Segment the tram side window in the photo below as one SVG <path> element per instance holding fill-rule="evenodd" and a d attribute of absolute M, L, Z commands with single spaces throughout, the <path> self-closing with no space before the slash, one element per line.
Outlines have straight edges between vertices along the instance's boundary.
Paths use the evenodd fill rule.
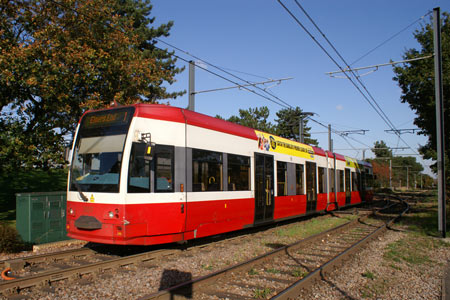
<path fill-rule="evenodd" d="M 192 149 L 192 155 L 193 185 L 192 187 L 194 192 L 203 191 L 223 191 L 223 183 L 222 179 L 223 169 L 223 160 L 222 153 L 216 152 L 197 149 Z"/>
<path fill-rule="evenodd" d="M 143 143 L 133 143 L 132 146 L 129 164 L 128 193 L 146 193 L 150 192 L 150 161 L 144 160 L 145 146 L 147 146 Z"/>
<path fill-rule="evenodd" d="M 154 160 L 155 162 L 155 192 L 173 192 L 174 182 L 173 183 L 174 175 L 174 147 L 170 146 L 164 146 L 158 145 L 156 148 Z"/>
<path fill-rule="evenodd" d="M 318 168 L 319 190 L 319 194 L 322 193 L 326 193 L 326 169 L 321 167 Z"/>
<path fill-rule="evenodd" d="M 327 171 L 329 171 L 329 176 L 330 192 L 333 193 L 334 193 L 335 189 L 335 170 L 331 168 Z"/>
<path fill-rule="evenodd" d="M 283 196 L 287 195 L 287 183 L 286 181 L 287 177 L 287 164 L 288 163 L 284 162 L 277 161 L 277 182 L 278 196 Z"/>
<path fill-rule="evenodd" d="M 359 177 L 357 173 L 356 172 L 352 172 L 352 191 L 359 191 L 358 181 Z"/>
<path fill-rule="evenodd" d="M 303 195 L 304 193 L 303 183 L 304 181 L 304 165 L 298 164 L 296 164 L 296 195 Z"/>
<path fill-rule="evenodd" d="M 351 191 L 351 180 L 350 176 L 351 172 L 350 169 L 345 169 L 345 189 L 347 193 L 350 193 Z"/>
<path fill-rule="evenodd" d="M 237 191 L 250 190 L 250 157 L 238 155 L 228 154 L 228 191 Z"/>
<path fill-rule="evenodd" d="M 342 170 L 338 170 L 339 178 L 339 192 L 343 192 L 344 190 L 344 171 Z"/>
<path fill-rule="evenodd" d="M 374 181 L 373 174 L 367 173 L 366 172 L 367 184 L 367 188 L 372 188 L 373 186 Z"/>

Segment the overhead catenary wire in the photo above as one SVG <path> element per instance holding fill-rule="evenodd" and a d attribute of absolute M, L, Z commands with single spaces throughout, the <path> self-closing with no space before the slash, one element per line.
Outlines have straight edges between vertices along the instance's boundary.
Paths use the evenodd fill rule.
<path fill-rule="evenodd" d="M 395 126 L 390 120 L 381 108 L 375 99 L 368 90 L 364 84 L 359 77 L 359 76 L 354 73 L 349 66 L 349 65 L 339 52 L 320 29 L 314 21 L 298 2 L 297 0 L 294 0 L 297 5 L 303 12 L 327 42 L 332 48 L 338 56 L 344 63 L 350 71 L 350 73 L 361 86 L 365 91 L 368 94 L 366 95 L 351 77 L 345 72 L 343 68 L 314 36 L 293 13 L 290 9 L 285 6 L 281 1 L 282 0 L 277 0 L 279 3 L 297 23 L 311 38 L 319 47 L 333 62 L 344 74 L 354 86 L 363 97 L 381 118 L 391 129 L 395 130 Z M 414 152 L 416 152 L 411 146 L 398 135 L 401 140 Z"/>
<path fill-rule="evenodd" d="M 428 13 L 415 20 L 415 21 L 405 27 L 398 32 L 393 35 L 384 41 L 361 56 L 350 64 L 350 66 L 353 65 L 369 55 L 370 54 L 384 45 L 402 33 L 417 23 L 422 20 L 427 16 L 433 13 L 430 10 Z"/>
<path fill-rule="evenodd" d="M 218 69 L 226 73 L 243 81 L 248 82 L 238 77 L 231 73 L 224 71 L 220 68 L 194 55 L 171 44 L 166 42 L 159 39 L 156 39 L 159 41 L 174 49 L 184 53 L 188 55 L 205 63 L 206 64 Z M 290 107 L 287 107 L 283 105 L 272 100 L 269 100 L 283 107 L 293 109 L 294 107 L 270 93 L 266 92 L 270 95 L 280 100 L 285 104 L 289 106 Z M 344 139 L 345 142 L 351 147 L 353 147 L 346 137 L 346 136 L 337 131 L 333 130 L 332 131 L 333 133 L 339 136 Z M 326 127 L 324 128 L 328 128 L 327 126 L 309 117 L 306 119 L 310 119 L 320 125 Z M 356 142 L 361 144 L 367 147 L 369 147 L 369 146 L 353 138 L 349 137 L 348 137 Z M 205 68 L 195 65 L 198 67 L 206 71 L 211 72 Z M 228 80 L 223 77 L 220 77 L 226 80 Z M 263 97 L 267 99 L 267 97 L 263 96 L 261 97 Z M 256 87 L 257 88 L 261 89 L 262 88 Z M 185 59 L 179 58 L 183 60 Z M 265 91 L 264 89 L 261 90 Z"/>
<path fill-rule="evenodd" d="M 317 40 L 311 33 L 289 9 L 279 0 L 277 0 L 280 4 L 296 22 L 310 37 L 319 47 L 341 71 L 343 71 L 345 75 L 360 93 L 373 108 L 388 125 L 388 121 L 385 118 L 385 117 L 380 114 L 377 109 L 370 101 L 366 95 L 364 94 L 360 88 L 344 70 L 340 65 L 323 46 Z"/>
<path fill-rule="evenodd" d="M 244 82 L 248 84 L 252 85 L 253 83 L 238 76 L 224 69 L 205 60 L 200 58 L 197 56 L 171 44 L 162 40 L 158 38 L 154 39 L 158 41 L 165 44 L 170 47 L 179 51 L 196 59 L 201 61 L 207 65 L 208 65 L 219 70 L 224 73 Z M 293 108 L 293 106 L 268 91 L 257 86 L 254 87 L 258 89 L 269 95 L 284 104 L 285 105 L 280 105 L 286 108 Z M 204 69 L 206 68 L 202 68 L 200 69 Z"/>
<path fill-rule="evenodd" d="M 255 94 L 268 100 L 285 108 L 292 108 L 292 106 L 280 99 L 279 100 L 283 103 L 280 103 L 247 87 L 242 87 L 243 89 Z M 83 15 L 87 19 L 93 20 L 94 18 L 85 13 L 77 11 L 77 10 L 55 0 L 47 0 L 66 9 L 68 9 L 79 15 Z M 239 85 L 238 83 L 223 76 L 212 71 L 202 67 L 198 65 L 195 65 L 196 67 L 201 69 L 220 78 L 229 82 L 235 85 Z M 191 56 L 204 62 L 205 63 L 210 65 L 215 68 L 220 69 L 220 68 L 213 65 L 203 60 L 192 55 L 185 51 L 167 43 L 158 38 L 153 38 L 156 40 L 166 44 L 175 49 Z M 169 54 L 187 63 L 190 63 L 190 61 L 175 54 L 176 53 Z M 116 31 L 123 32 L 119 29 L 111 26 L 111 24 L 105 23 L 103 24 Z M 153 44 L 153 47 L 162 51 L 167 52 L 167 50 L 160 48 Z M 251 82 L 241 79 L 238 77 L 233 75 L 235 77 L 247 83 L 252 84 Z M 255 87 L 269 94 L 271 94 L 266 91 L 256 86 Z M 222 72 L 232 75 L 231 73 L 225 71 Z"/>
<path fill-rule="evenodd" d="M 328 44 L 338 56 L 346 66 L 349 70 L 349 71 L 360 84 L 369 96 L 374 104 L 378 107 L 379 111 L 384 117 L 385 120 L 391 128 L 395 128 L 394 124 L 392 123 L 388 117 L 381 108 L 377 102 L 372 96 L 360 79 L 355 73 L 351 70 L 349 65 L 340 53 L 326 36 L 315 22 L 297 0 L 294 0 L 297 5 L 307 17 L 310 21 L 323 37 Z"/>
<path fill-rule="evenodd" d="M 217 66 L 189 53 L 162 40 L 156 37 L 155 36 L 155 40 L 165 44 L 172 48 L 188 55 L 203 62 L 208 65 L 217 69 L 235 78 L 252 85 L 252 83 L 233 74 Z M 280 101 L 280 102 L 277 101 L 259 93 L 251 89 L 246 87 L 242 87 L 243 89 L 248 91 L 265 99 L 281 106 L 285 108 L 289 108 L 293 109 L 294 107 L 288 103 L 264 89 L 254 86 L 259 89 L 268 95 Z M 94 20 L 94 18 L 87 14 L 79 11 L 55 0 L 47 0 L 64 8 L 72 11 L 78 15 L 83 15 L 86 19 Z M 196 64 L 195 65 L 196 67 L 201 69 L 224 80 L 236 85 L 240 85 L 238 83 L 232 80 Z M 174 53 L 169 54 L 187 63 L 190 63 L 190 61 Z M 116 30 L 122 33 L 122 31 L 118 28 L 116 28 L 107 23 L 104 23 L 105 25 L 114 30 Z M 168 53 L 167 49 L 163 49 L 159 47 L 152 43 L 152 47 Z M 336 64 L 340 67 L 338 63 L 334 61 L 334 60 L 318 42 L 316 41 L 318 44 Z M 353 148 L 354 148 L 348 141 L 346 137 L 334 132 L 340 136 Z M 325 126 L 319 122 L 316 122 L 323 126 Z M 363 144 L 363 143 L 353 139 L 357 142 Z M 284 5 L 278 0 L 280 4 Z M 314 39 L 314 38 L 311 34 L 310 36 Z M 308 33 L 308 31 L 304 28 Z"/>
<path fill-rule="evenodd" d="M 360 76 L 356 75 L 351 69 L 350 66 L 339 52 L 329 40 L 326 36 L 314 21 L 304 9 L 297 0 L 294 0 L 298 7 L 300 8 L 315 27 L 322 35 L 326 41 L 332 48 L 339 57 L 344 63 L 347 67 L 351 73 L 363 88 L 372 101 L 373 101 L 387 121 L 387 125 L 397 134 L 398 138 L 414 152 L 418 154 L 401 136 L 394 124 L 385 113 L 379 105 L 378 103 L 369 91 L 363 82 L 361 81 Z"/>

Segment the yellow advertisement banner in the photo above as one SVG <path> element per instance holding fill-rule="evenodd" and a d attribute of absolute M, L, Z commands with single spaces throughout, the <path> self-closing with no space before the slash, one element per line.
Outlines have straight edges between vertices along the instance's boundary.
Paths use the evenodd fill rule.
<path fill-rule="evenodd" d="M 346 167 L 348 167 L 358 169 L 360 168 L 359 164 L 358 164 L 356 159 L 345 156 L 346 163 Z"/>
<path fill-rule="evenodd" d="M 255 132 L 258 138 L 258 149 L 273 152 L 294 156 L 310 159 L 314 159 L 314 151 L 311 146 L 290 140 L 255 130 Z"/>

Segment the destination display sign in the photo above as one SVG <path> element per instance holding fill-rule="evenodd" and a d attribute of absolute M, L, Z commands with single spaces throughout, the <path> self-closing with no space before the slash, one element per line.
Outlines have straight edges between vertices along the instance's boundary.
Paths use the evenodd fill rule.
<path fill-rule="evenodd" d="M 83 124 L 85 128 L 101 127 L 110 126 L 123 125 L 128 123 L 128 118 L 131 111 L 125 110 L 127 111 L 121 110 L 116 110 L 118 111 L 113 111 L 97 113 L 89 114 L 85 116 L 84 120 L 84 124 Z"/>

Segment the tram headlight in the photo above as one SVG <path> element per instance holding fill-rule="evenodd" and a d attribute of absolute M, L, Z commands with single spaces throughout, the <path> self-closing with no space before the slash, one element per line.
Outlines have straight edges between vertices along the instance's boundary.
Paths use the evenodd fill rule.
<path fill-rule="evenodd" d="M 108 214 L 109 218 L 113 218 L 114 217 L 114 213 L 111 211 L 109 211 Z"/>
<path fill-rule="evenodd" d="M 74 215 L 75 213 L 73 209 L 71 208 L 69 208 L 69 213 L 70 215 Z"/>

